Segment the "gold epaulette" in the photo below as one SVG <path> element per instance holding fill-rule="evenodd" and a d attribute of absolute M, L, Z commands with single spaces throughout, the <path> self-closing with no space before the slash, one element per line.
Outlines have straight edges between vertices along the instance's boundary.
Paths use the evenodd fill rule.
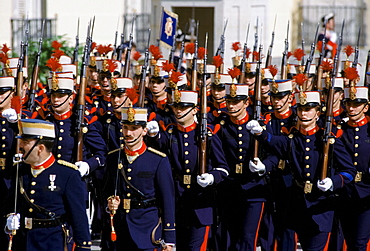
<path fill-rule="evenodd" d="M 164 153 L 153 148 L 149 147 L 147 149 L 152 152 L 162 157 L 166 157 L 167 155 Z"/>
<path fill-rule="evenodd" d="M 78 170 L 79 169 L 77 165 L 76 167 L 76 165 L 71 163 L 64 160 L 60 160 L 60 158 L 57 162 L 57 163 L 71 168 L 75 170 Z"/>
<path fill-rule="evenodd" d="M 116 149 L 109 152 L 108 151 L 108 155 L 109 155 L 118 151 L 121 149 L 124 149 L 122 148 L 118 148 Z"/>

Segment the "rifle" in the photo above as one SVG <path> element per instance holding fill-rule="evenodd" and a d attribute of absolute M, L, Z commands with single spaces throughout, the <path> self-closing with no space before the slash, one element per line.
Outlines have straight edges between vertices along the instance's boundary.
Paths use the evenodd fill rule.
<path fill-rule="evenodd" d="M 133 30 L 136 17 L 135 13 L 134 15 L 133 13 L 133 18 L 132 23 L 131 30 L 129 38 L 129 44 L 127 50 L 125 61 L 125 63 L 123 77 L 129 77 L 130 64 L 131 64 L 130 60 L 132 47 L 133 39 Z"/>
<path fill-rule="evenodd" d="M 358 32 L 358 36 L 357 43 L 355 48 L 355 52 L 354 59 L 352 66 L 353 68 L 357 68 L 359 53 L 359 47 L 360 37 L 361 31 L 361 27 L 360 27 Z"/>
<path fill-rule="evenodd" d="M 308 76 L 309 73 L 309 72 L 313 58 L 315 51 L 315 45 L 318 33 L 319 28 L 319 24 L 318 23 L 314 39 L 311 45 L 311 48 L 310 53 L 307 59 L 305 67 L 304 72 L 305 75 Z M 302 91 L 306 91 L 307 87 L 307 86 L 308 77 L 307 78 L 303 85 Z M 321 77 L 320 79 L 319 77 L 320 81 L 316 83 L 321 83 Z"/>
<path fill-rule="evenodd" d="M 258 46 L 258 18 L 257 16 L 256 27 L 256 31 L 254 36 L 255 38 L 255 42 L 253 48 L 253 53 L 252 55 L 253 59 L 252 59 L 254 63 L 257 60 L 259 60 L 253 55 L 257 54 L 254 52 L 257 52 Z"/>
<path fill-rule="evenodd" d="M 29 21 L 27 16 L 26 22 L 25 35 L 25 39 L 23 52 L 24 56 L 23 65 L 24 67 L 28 68 L 28 53 L 29 37 Z"/>
<path fill-rule="evenodd" d="M 265 68 L 266 68 L 270 65 L 271 65 L 272 56 L 271 58 L 272 50 L 274 41 L 275 31 L 276 21 L 276 17 L 275 15 L 274 27 L 272 32 L 272 36 L 271 43 L 268 50 L 266 61 Z"/>
<path fill-rule="evenodd" d="M 364 82 L 364 86 L 368 86 L 369 87 L 368 83 L 367 85 L 367 80 L 366 75 L 367 75 L 366 73 L 370 71 L 370 51 L 369 49 L 366 62 L 365 73 Z"/>
<path fill-rule="evenodd" d="M 122 56 L 124 44 L 125 40 L 124 42 L 124 35 L 126 23 L 125 21 L 123 27 L 123 32 L 121 34 L 121 42 L 119 46 L 118 45 L 117 55 L 117 59 L 120 63 L 122 59 Z"/>
<path fill-rule="evenodd" d="M 140 94 L 138 102 L 138 107 L 144 107 L 145 88 L 146 78 L 146 76 L 149 64 L 149 49 L 150 43 L 151 29 L 149 29 L 148 32 L 149 33 L 148 36 L 147 46 L 145 50 L 145 54 L 144 65 L 142 66 L 141 73 L 141 77 L 139 85 L 139 92 Z"/>
<path fill-rule="evenodd" d="M 287 29 L 287 35 L 285 41 L 285 48 L 283 54 L 281 68 L 281 79 L 287 79 L 287 57 L 289 46 L 289 40 L 288 42 L 289 34 L 289 22 L 288 20 Z"/>
<path fill-rule="evenodd" d="M 177 67 L 177 72 L 181 72 L 181 69 L 184 52 L 185 46 L 185 35 L 182 41 L 181 46 L 181 47 L 180 51 L 178 64 Z"/>
<path fill-rule="evenodd" d="M 83 139 L 84 129 L 86 125 L 84 121 L 85 103 L 85 93 L 87 84 L 87 80 L 86 71 L 88 65 L 91 45 L 92 39 L 93 25 L 91 29 L 91 20 L 88 25 L 86 43 L 84 47 L 84 51 L 82 61 L 80 79 L 79 91 L 78 95 L 77 106 L 76 112 L 77 112 L 76 128 L 75 133 L 76 131 L 77 143 L 77 148 L 76 161 L 83 161 Z"/>
<path fill-rule="evenodd" d="M 76 74 L 78 71 L 78 57 L 79 41 L 79 28 L 80 20 L 78 17 L 77 33 L 75 40 L 76 41 L 74 50 L 73 55 L 73 63 L 75 64 L 76 68 Z"/>
<path fill-rule="evenodd" d="M 114 48 L 112 54 L 111 59 L 116 60 L 117 58 L 117 44 L 118 32 L 119 18 L 118 19 L 117 24 L 117 28 L 115 33 L 115 37 Z"/>
<path fill-rule="evenodd" d="M 245 71 L 246 57 L 248 48 L 247 47 L 248 36 L 249 34 L 250 23 L 248 23 L 247 31 L 246 35 L 246 39 L 244 44 L 243 55 L 241 63 L 241 75 L 239 79 L 239 83 L 245 84 Z"/>
<path fill-rule="evenodd" d="M 198 152 L 199 164 L 199 170 L 200 174 L 206 173 L 206 159 L 207 137 L 207 89 L 206 82 L 207 78 L 206 73 L 207 75 L 206 67 L 204 67 L 203 78 L 202 87 L 201 85 L 200 110 L 200 132 Z M 205 44 L 205 49 L 204 64 L 206 64 L 207 58 L 207 49 L 208 37 L 208 33 L 206 33 Z"/>
<path fill-rule="evenodd" d="M 339 56 L 341 51 L 343 31 L 345 22 L 345 20 L 343 20 L 341 31 L 338 41 L 338 48 L 334 60 L 333 68 L 331 78 L 331 84 L 329 87 L 328 98 L 326 106 L 327 106 L 326 116 L 325 123 L 325 129 L 323 137 L 323 148 L 322 163 L 322 167 L 320 179 L 321 180 L 325 179 L 327 176 L 328 165 L 329 159 L 329 151 L 330 145 L 334 143 L 334 138 L 331 134 L 332 127 L 333 113 L 333 109 L 334 93 L 335 93 L 333 85 L 334 85 L 335 78 L 337 74 L 337 68 L 339 60 Z"/>
<path fill-rule="evenodd" d="M 301 35 L 302 41 L 301 39 L 302 47 L 303 53 L 305 50 L 305 43 L 303 29 L 303 24 L 301 21 Z M 302 58 L 301 64 L 304 65 L 304 55 Z"/>
<path fill-rule="evenodd" d="M 197 29 L 196 33 L 195 48 L 193 59 L 192 71 L 191 84 L 191 89 L 192 91 L 196 91 L 197 85 L 197 68 L 198 50 L 198 40 L 199 24 L 199 20 L 196 25 L 196 29 Z M 206 65 L 206 62 L 205 63 Z"/>
<path fill-rule="evenodd" d="M 29 98 L 26 106 L 28 110 L 32 113 L 35 111 L 36 107 L 35 100 L 37 83 L 38 79 L 39 71 L 39 67 L 40 57 L 42 50 L 43 36 L 44 32 L 45 20 L 43 20 L 42 25 L 41 31 L 41 35 L 39 41 L 39 45 L 38 50 L 33 67 L 32 78 L 30 87 L 29 92 Z"/>
<path fill-rule="evenodd" d="M 221 55 L 222 58 L 224 58 L 225 41 L 225 32 L 228 22 L 227 18 L 224 22 L 223 32 L 220 38 L 220 43 L 218 47 L 216 52 L 216 56 Z"/>
<path fill-rule="evenodd" d="M 173 38 L 173 42 L 170 53 L 169 58 L 169 63 L 173 63 L 174 61 L 174 56 L 176 48 L 176 38 Z"/>

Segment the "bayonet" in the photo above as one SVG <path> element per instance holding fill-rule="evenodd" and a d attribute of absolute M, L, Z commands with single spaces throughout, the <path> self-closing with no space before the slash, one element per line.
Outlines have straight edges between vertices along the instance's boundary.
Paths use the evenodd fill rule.
<path fill-rule="evenodd" d="M 359 51 L 360 36 L 361 34 L 361 28 L 360 26 L 358 33 L 357 43 L 355 49 L 354 61 L 353 62 L 352 67 L 356 68 L 358 63 Z"/>
<path fill-rule="evenodd" d="M 259 25 L 258 18 L 257 16 L 256 27 L 255 38 L 254 46 L 253 47 L 253 52 L 255 53 L 251 54 L 253 55 L 253 61 L 256 61 L 257 60 L 254 55 L 256 54 L 255 52 L 257 52 L 258 44 L 258 27 Z"/>
<path fill-rule="evenodd" d="M 301 36 L 302 50 L 305 51 L 305 44 L 304 35 L 303 24 L 301 21 Z M 301 64 L 304 65 L 305 60 L 303 55 Z"/>

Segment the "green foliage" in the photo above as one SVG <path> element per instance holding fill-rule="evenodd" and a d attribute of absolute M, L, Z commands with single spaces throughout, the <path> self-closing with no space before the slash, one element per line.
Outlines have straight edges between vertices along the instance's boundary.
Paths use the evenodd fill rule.
<path fill-rule="evenodd" d="M 52 38 L 43 40 L 42 47 L 39 64 L 40 68 L 39 73 L 39 79 L 41 83 L 46 84 L 48 76 L 50 69 L 46 65 L 47 60 L 50 59 L 54 49 L 51 45 L 52 41 L 56 40 L 63 45 L 60 50 L 64 51 L 65 55 L 69 56 L 73 58 L 74 47 L 69 47 L 66 39 L 65 38 L 66 34 L 61 36 L 59 36 Z M 35 62 L 39 47 L 39 41 L 32 41 L 29 43 L 28 54 L 28 68 L 29 78 L 32 78 L 32 73 Z M 83 50 L 83 45 L 79 44 L 79 55 L 78 60 L 81 61 Z"/>

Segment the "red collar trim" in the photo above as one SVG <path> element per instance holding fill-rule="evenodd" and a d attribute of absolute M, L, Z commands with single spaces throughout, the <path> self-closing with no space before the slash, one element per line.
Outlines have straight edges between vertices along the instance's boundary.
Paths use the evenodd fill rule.
<path fill-rule="evenodd" d="M 339 109 L 333 112 L 333 117 L 339 116 L 343 111 L 342 107 L 339 108 Z"/>
<path fill-rule="evenodd" d="M 192 122 L 194 123 L 189 126 L 185 127 L 184 127 L 178 124 L 177 125 L 177 129 L 182 132 L 186 132 L 186 133 L 191 131 L 195 129 L 197 125 L 196 122 Z"/>
<path fill-rule="evenodd" d="M 288 111 L 282 114 L 277 112 L 278 111 L 274 111 L 274 114 L 276 118 L 281 119 L 285 119 L 291 116 L 292 115 L 292 111 L 290 108 Z"/>
<path fill-rule="evenodd" d="M 109 96 L 104 95 L 103 98 L 104 101 L 110 102 L 111 101 L 111 97 Z"/>
<path fill-rule="evenodd" d="M 352 121 L 350 120 L 347 122 L 349 126 L 354 127 L 360 127 L 368 123 L 368 119 L 365 115 L 365 117 L 361 119 L 362 120 L 355 122 L 357 121 Z"/>
<path fill-rule="evenodd" d="M 143 154 L 147 148 L 145 143 L 143 142 L 142 141 L 142 146 L 138 149 L 133 151 L 129 150 L 126 146 L 125 150 L 125 154 L 129 156 L 134 156 Z"/>
<path fill-rule="evenodd" d="M 310 136 L 315 134 L 319 129 L 320 128 L 316 125 L 315 127 L 309 130 L 308 131 L 302 128 L 299 128 L 300 133 L 306 136 Z"/>
<path fill-rule="evenodd" d="M 48 158 L 42 163 L 38 165 L 34 166 L 31 166 L 32 169 L 37 170 L 49 168 L 55 161 L 55 158 L 53 154 L 50 154 Z"/>
<path fill-rule="evenodd" d="M 69 110 L 65 113 L 63 114 L 58 114 L 54 112 L 54 118 L 58 120 L 64 120 L 69 118 L 70 116 L 71 118 L 72 112 L 73 111 Z"/>
<path fill-rule="evenodd" d="M 115 113 L 115 115 L 120 121 L 122 118 L 122 114 L 120 113 Z"/>
<path fill-rule="evenodd" d="M 165 108 L 164 107 L 167 103 L 167 96 L 166 98 L 162 100 L 158 100 L 154 99 L 153 100 L 156 104 L 157 107 L 161 109 Z"/>
<path fill-rule="evenodd" d="M 21 100 L 23 106 L 28 100 L 28 96 L 23 97 Z"/>
<path fill-rule="evenodd" d="M 214 107 L 217 109 L 218 109 L 226 108 L 226 101 L 224 101 L 220 103 L 215 102 L 217 103 L 214 103 Z"/>
<path fill-rule="evenodd" d="M 234 124 L 241 125 L 249 121 L 249 116 L 247 111 L 245 117 L 239 120 L 235 119 L 234 117 L 230 117 L 231 120 Z"/>

